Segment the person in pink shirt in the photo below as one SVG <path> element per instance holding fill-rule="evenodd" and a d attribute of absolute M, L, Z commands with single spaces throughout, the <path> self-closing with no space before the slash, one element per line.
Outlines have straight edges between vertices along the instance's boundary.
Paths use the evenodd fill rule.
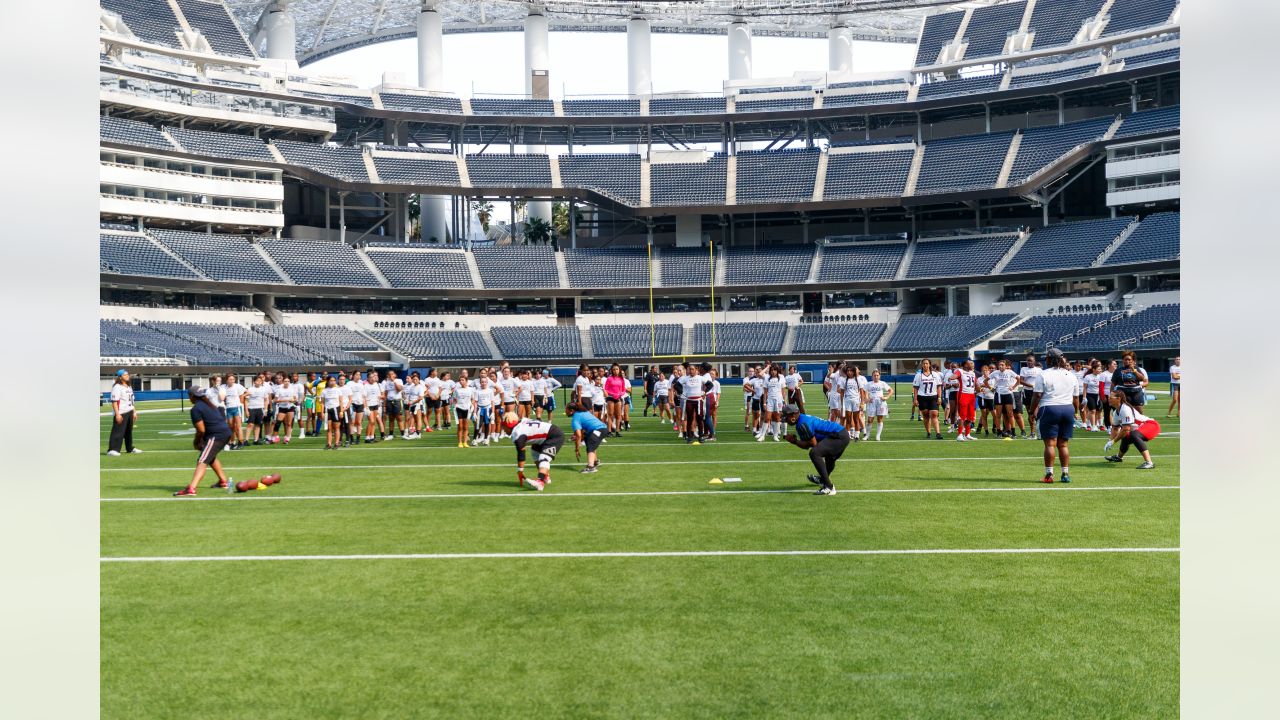
<path fill-rule="evenodd" d="M 626 393 L 626 384 L 622 369 L 619 364 L 615 363 L 610 368 L 609 374 L 604 383 L 607 406 L 607 420 L 608 430 L 613 437 L 620 437 L 620 432 Z"/>

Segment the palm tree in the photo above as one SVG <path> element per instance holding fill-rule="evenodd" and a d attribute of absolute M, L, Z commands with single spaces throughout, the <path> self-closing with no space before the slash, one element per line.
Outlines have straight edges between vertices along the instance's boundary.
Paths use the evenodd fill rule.
<path fill-rule="evenodd" d="M 550 241 L 552 232 L 551 224 L 541 218 L 533 217 L 525 220 L 525 230 L 524 234 L 527 243 L 532 244 L 545 243 Z"/>
<path fill-rule="evenodd" d="M 484 232 L 488 233 L 493 210 L 493 204 L 486 200 L 473 200 L 471 203 L 471 209 L 476 215 L 481 225 Z"/>

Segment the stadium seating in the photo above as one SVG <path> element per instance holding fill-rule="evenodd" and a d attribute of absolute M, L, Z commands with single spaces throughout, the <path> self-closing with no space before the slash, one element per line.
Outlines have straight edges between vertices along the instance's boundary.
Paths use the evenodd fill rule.
<path fill-rule="evenodd" d="M 1145 53 L 1129 55 L 1122 58 L 1124 69 L 1131 69 L 1156 64 L 1178 61 L 1180 58 L 1180 48 L 1166 48 Z"/>
<path fill-rule="evenodd" d="M 906 277 L 915 278 L 980 275 L 985 275 L 991 272 L 1017 240 L 1017 235 L 992 235 L 939 240 L 924 240 L 917 243 Z"/>
<path fill-rule="evenodd" d="M 648 250 L 643 247 L 628 247 L 592 249 L 566 249 L 562 252 L 571 286 L 577 288 L 620 287 L 646 287 L 650 284 Z"/>
<path fill-rule="evenodd" d="M 210 349 L 231 353 L 259 364 L 291 365 L 323 363 L 325 359 L 319 354 L 300 349 L 277 338 L 256 332 L 242 325 L 232 324 L 147 321 L 142 324 L 149 328 L 174 337 L 190 339 Z"/>
<path fill-rule="evenodd" d="M 916 194 L 927 193 L 953 192 L 993 187 L 997 180 L 1012 138 L 1011 131 L 935 140 L 927 142 L 916 188 Z"/>
<path fill-rule="evenodd" d="M 669 247 L 662 250 L 661 263 L 662 282 L 665 287 L 682 286 L 709 286 L 711 282 L 711 256 L 708 248 L 673 248 Z M 716 257 L 717 266 L 722 261 L 722 257 Z"/>
<path fill-rule="evenodd" d="M 403 156 L 374 156 L 373 161 L 380 180 L 384 183 L 397 183 L 417 185 L 441 185 L 456 186 L 460 185 L 457 163 L 452 157 L 439 156 L 429 153 L 419 153 L 423 158 Z"/>
<path fill-rule="evenodd" d="M 1033 231 L 1029 239 L 1005 267 L 1003 272 L 1020 272 L 1064 268 L 1090 267 L 1101 254 L 1135 218 L 1128 216 L 1114 218 L 1052 225 Z"/>
<path fill-rule="evenodd" d="M 941 49 L 952 42 L 966 12 L 962 10 L 932 15 L 925 18 L 925 22 L 918 45 L 915 66 L 925 66 L 937 63 Z"/>
<path fill-rule="evenodd" d="M 1178 4 L 1178 0 L 1115 0 L 1108 13 L 1110 17 L 1102 36 L 1113 35 L 1141 28 L 1161 25 L 1167 22 Z"/>
<path fill-rule="evenodd" d="M 370 245 L 365 250 L 366 254 L 393 287 L 416 288 L 473 288 L 474 284 L 466 257 L 461 251 L 449 251 L 433 249 L 420 249 L 401 243 L 382 247 Z"/>
<path fill-rule="evenodd" d="M 1027 31 L 1034 33 L 1033 48 L 1038 49 L 1071 43 L 1080 29 L 1085 19 L 1090 18 L 1101 10 L 1102 0 L 1037 0 Z"/>
<path fill-rule="evenodd" d="M 224 4 L 220 2 L 206 2 L 202 0 L 176 0 L 179 8 L 190 26 L 199 30 L 209 43 L 214 52 L 223 55 L 246 57 L 255 57 Z"/>
<path fill-rule="evenodd" d="M 1087 77 L 1094 75 L 1100 67 L 1098 62 L 1064 69 L 1052 70 L 1035 73 L 1029 73 L 1013 75 L 1009 87 L 1013 89 L 1045 85 Z"/>
<path fill-rule="evenodd" d="M 481 332 L 470 330 L 374 330 L 368 332 L 376 341 L 398 353 L 410 358 L 439 360 L 448 359 L 465 360 L 470 359 L 490 359 L 491 354 Z"/>
<path fill-rule="evenodd" d="M 390 110 L 400 110 L 433 113 L 462 114 L 462 107 L 460 99 L 449 96 L 401 94 L 383 91 L 378 94 L 384 108 Z"/>
<path fill-rule="evenodd" d="M 717 153 L 704 162 L 682 163 L 655 163 L 650 166 L 651 186 L 651 206 L 679 206 L 713 204 L 724 204 L 726 200 L 726 188 L 727 162 L 725 156 Z"/>
<path fill-rule="evenodd" d="M 866 197 L 900 197 L 904 192 L 914 153 L 913 149 L 876 152 L 834 153 L 829 152 L 823 199 L 830 200 Z"/>
<path fill-rule="evenodd" d="M 293 91 L 298 95 L 305 97 L 352 104 L 364 107 L 373 107 L 372 99 L 368 94 L 354 95 L 342 93 L 328 93 L 309 90 L 302 89 Z"/>
<path fill-rule="evenodd" d="M 166 277 L 186 279 L 198 279 L 197 275 L 165 252 L 148 238 L 137 234 L 130 235 L 111 233 L 100 233 L 100 259 L 113 272 L 122 274 Z"/>
<path fill-rule="evenodd" d="M 966 30 L 965 38 L 968 44 L 965 54 L 966 59 L 999 55 L 1003 53 L 1008 35 L 1019 28 L 1026 6 L 1026 2 L 1013 2 L 975 8 Z"/>
<path fill-rule="evenodd" d="M 823 95 L 823 108 L 847 107 L 899 103 L 907 102 L 908 90 L 891 90 L 887 91 L 866 93 L 847 93 L 833 94 L 829 92 Z"/>
<path fill-rule="evenodd" d="M 268 265 L 248 238 L 240 236 L 156 229 L 149 231 L 157 240 L 213 280 L 273 283 L 285 282 L 275 270 Z"/>
<path fill-rule="evenodd" d="M 1180 212 L 1164 212 L 1153 214 L 1142 221 L 1139 225 L 1102 265 L 1113 265 L 1175 259 L 1180 258 Z"/>
<path fill-rule="evenodd" d="M 466 162 L 472 187 L 551 187 L 552 181 L 549 157 L 542 154 L 483 154 L 466 156 Z"/>
<path fill-rule="evenodd" d="M 1033 128 L 1023 131 L 1021 141 L 1008 178 L 1008 185 L 1013 186 L 1023 183 L 1035 173 L 1078 146 L 1101 139 L 1114 121 L 1113 117 L 1104 117 L 1064 125 Z"/>
<path fill-rule="evenodd" d="M 920 85 L 917 95 L 917 100 L 923 100 L 970 95 L 981 93 L 994 92 L 999 89 L 1003 75 L 985 75 L 951 80 L 936 81 Z"/>
<path fill-rule="evenodd" d="M 966 351 L 989 337 L 1000 327 L 1014 318 L 1012 314 L 950 317 L 905 316 L 900 319 L 892 335 L 884 349 L 891 352 L 917 352 Z"/>
<path fill-rule="evenodd" d="M 750 99 L 738 99 L 735 104 L 735 112 L 743 113 L 748 112 L 757 112 L 811 109 L 814 104 L 814 96 L 810 94 L 804 97 L 771 98 L 754 100 Z"/>
<path fill-rule="evenodd" d="M 503 357 L 512 358 L 578 358 L 582 356 L 581 338 L 577 326 L 532 327 L 524 326 L 504 326 L 491 328 L 491 334 Z"/>
<path fill-rule="evenodd" d="M 654 97 L 650 99 L 648 110 L 651 115 L 668 114 L 726 113 L 726 101 L 724 97 L 719 97 L 667 98 Z"/>
<path fill-rule="evenodd" d="M 377 343 L 349 328 L 335 325 L 292 325 L 254 324 L 249 329 L 266 336 L 315 353 L 325 357 L 328 362 L 345 364 L 352 363 L 362 363 L 363 359 L 351 351 L 377 351 L 383 349 Z"/>
<path fill-rule="evenodd" d="M 886 323 L 816 323 L 797 325 L 796 330 L 793 352 L 806 354 L 811 353 L 829 353 L 838 354 L 871 352 L 887 328 Z"/>
<path fill-rule="evenodd" d="M 561 155 L 559 161 L 561 178 L 566 187 L 592 189 L 632 205 L 639 205 L 641 198 L 640 184 L 641 158 L 639 154 L 623 153 L 591 153 L 589 154 Z"/>
<path fill-rule="evenodd" d="M 737 200 L 739 204 L 754 202 L 806 202 L 812 199 L 814 183 L 821 151 L 817 149 L 798 148 L 772 151 L 743 151 L 737 155 Z"/>
<path fill-rule="evenodd" d="M 176 140 L 186 152 L 209 157 L 268 162 L 274 163 L 276 160 L 262 140 L 246 135 L 202 131 L 170 127 L 164 127 L 165 131 Z"/>
<path fill-rule="evenodd" d="M 520 98 L 472 98 L 470 102 L 473 114 L 481 115 L 554 116 L 554 106 L 552 101 L 548 99 Z"/>
<path fill-rule="evenodd" d="M 673 356 L 681 354 L 683 337 L 683 326 L 676 324 L 655 324 L 651 336 L 651 325 L 628 324 L 626 325 L 595 325 L 590 328 L 590 333 L 594 356 L 603 360 L 628 357 L 649 357 L 653 355 Z"/>
<path fill-rule="evenodd" d="M 281 140 L 274 140 L 272 144 L 276 147 L 288 162 L 337 179 L 356 182 L 368 182 L 369 180 L 363 157 L 363 150 L 358 147 L 345 147 Z"/>
<path fill-rule="evenodd" d="M 636 115 L 640 114 L 640 100 L 636 98 L 614 98 L 610 99 L 567 99 L 562 101 L 563 112 L 567 116 L 613 116 Z"/>
<path fill-rule="evenodd" d="M 159 131 L 147 123 L 108 116 L 100 116 L 100 140 L 106 142 L 113 142 L 135 146 L 155 148 L 171 151 L 175 149 L 173 144 Z"/>
<path fill-rule="evenodd" d="M 247 358 L 213 347 L 209 347 L 194 340 L 177 336 L 143 325 L 121 320 L 100 320 L 100 335 L 117 347 L 134 347 L 140 349 L 136 355 L 180 358 L 193 364 L 210 365 L 243 364 Z"/>
<path fill-rule="evenodd" d="M 147 0 L 99 0 L 102 9 L 118 14 L 129 28 L 140 40 L 173 48 L 180 48 L 177 34 L 181 26 L 168 3 L 158 3 Z"/>
<path fill-rule="evenodd" d="M 1041 352 L 1050 344 L 1058 345 L 1066 335 L 1074 335 L 1084 329 L 1092 330 L 1093 326 L 1100 322 L 1107 321 L 1116 313 L 1106 312 L 1083 313 L 1034 316 L 1019 324 L 1013 329 L 1001 336 L 1006 342 L 1006 351 L 1010 353 Z"/>
<path fill-rule="evenodd" d="M 714 350 L 712 340 L 712 325 L 708 323 L 697 323 L 694 327 L 694 352 L 699 354 L 714 353 L 721 355 L 775 355 L 781 352 L 787 329 L 787 322 L 742 322 L 738 323 L 715 323 Z"/>
<path fill-rule="evenodd" d="M 298 240 L 294 239 L 264 239 L 260 244 L 297 284 L 306 285 L 350 286 L 379 287 L 380 283 L 353 248 L 343 242 Z"/>
<path fill-rule="evenodd" d="M 1180 106 L 1175 105 L 1169 107 L 1159 108 L 1137 112 L 1125 118 L 1115 136 L 1116 139 L 1142 135 L 1162 133 L 1177 133 L 1180 128 Z"/>
<path fill-rule="evenodd" d="M 1153 306 L 1109 322 L 1104 326 L 1076 336 L 1057 345 L 1065 350 L 1075 352 L 1107 352 L 1137 345 L 1152 346 L 1163 346 L 1167 343 L 1176 344 L 1180 337 L 1168 338 L 1150 338 L 1144 343 L 1145 335 L 1158 332 L 1162 334 L 1179 329 L 1169 327 L 1180 323 L 1180 304 Z"/>
<path fill-rule="evenodd" d="M 814 250 L 812 245 L 798 246 L 770 246 L 757 248 L 738 246 L 726 248 L 725 255 L 726 268 L 725 281 L 727 285 L 803 284 L 807 279 L 811 268 Z"/>
<path fill-rule="evenodd" d="M 832 282 L 892 279 L 896 275 L 907 247 L 905 242 L 866 242 L 847 245 L 829 246 L 825 247 L 818 277 L 819 282 Z"/>
<path fill-rule="evenodd" d="M 476 248 L 473 253 L 485 288 L 550 288 L 559 287 L 559 275 L 553 250 L 548 246 L 499 246 L 488 248 Z"/>

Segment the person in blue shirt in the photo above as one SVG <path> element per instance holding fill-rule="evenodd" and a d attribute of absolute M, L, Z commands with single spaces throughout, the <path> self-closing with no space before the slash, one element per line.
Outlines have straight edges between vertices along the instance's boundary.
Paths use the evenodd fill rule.
<path fill-rule="evenodd" d="M 566 415 L 572 418 L 572 427 L 575 450 L 575 455 L 580 461 L 581 457 L 581 445 L 586 444 L 588 465 L 579 472 L 585 474 L 596 473 L 599 463 L 597 453 L 597 449 L 602 442 L 608 426 L 593 414 L 588 400 L 578 404 L 571 404 L 566 407 Z"/>
<path fill-rule="evenodd" d="M 195 431 L 193 445 L 199 454 L 193 477 L 186 488 L 173 494 L 178 497 L 196 496 L 198 486 L 205 475 L 207 469 L 211 467 L 219 479 L 215 487 L 222 488 L 229 488 L 230 484 L 217 457 L 219 452 L 231 438 L 231 430 L 220 409 L 215 406 L 204 388 L 193 387 L 188 391 L 191 403 L 190 418 Z"/>
<path fill-rule="evenodd" d="M 795 404 L 785 404 L 782 409 L 782 414 L 788 425 L 796 426 L 794 434 L 788 434 L 785 439 L 792 444 L 807 450 L 812 463 L 817 471 L 817 475 L 807 475 L 809 481 L 821 486 L 815 494 L 822 495 L 833 495 L 837 493 L 830 478 L 837 462 L 850 442 L 848 431 L 841 424 L 821 419 L 812 415 L 802 414 Z"/>

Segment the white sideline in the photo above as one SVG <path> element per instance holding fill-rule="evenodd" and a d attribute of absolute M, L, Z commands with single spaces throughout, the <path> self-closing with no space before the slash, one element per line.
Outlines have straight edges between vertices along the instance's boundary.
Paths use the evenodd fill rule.
<path fill-rule="evenodd" d="M 153 413 L 162 412 L 174 412 L 183 410 L 185 408 L 159 408 L 155 409 L 135 409 L 135 414 Z M 107 412 L 100 413 L 100 417 L 114 417 L 114 411 L 109 411 Z"/>
<path fill-rule="evenodd" d="M 813 493 L 811 488 L 790 489 L 665 491 L 627 491 L 540 493 L 516 492 L 508 493 L 437 493 L 370 495 L 321 495 L 309 496 L 287 495 L 247 495 L 241 500 L 266 501 L 315 500 L 378 500 L 506 498 L 680 496 L 685 495 L 740 495 L 794 493 Z M 1123 491 L 1178 490 L 1181 486 L 1131 486 L 1067 487 L 1058 485 L 1047 487 L 1041 486 L 1032 487 L 994 488 L 911 488 L 849 489 L 839 490 L 840 494 L 948 493 L 1048 491 Z M 193 498 L 164 497 L 100 498 L 100 502 L 169 502 L 190 503 L 194 500 L 213 501 L 232 500 L 239 497 L 216 493 L 212 495 Z"/>
<path fill-rule="evenodd" d="M 452 463 L 416 464 L 336 465 L 264 466 L 236 466 L 233 471 L 274 470 L 395 469 L 429 469 L 446 470 L 452 468 L 512 468 L 513 463 L 478 463 L 464 464 Z M 626 461 L 601 463 L 602 466 L 657 466 L 680 465 L 715 465 L 729 467 L 745 464 L 761 464 L 812 463 L 805 454 L 797 457 L 782 459 L 703 460 L 681 461 Z M 1022 460 L 1040 459 L 1041 455 L 1011 456 L 993 457 L 935 457 L 897 458 L 841 458 L 839 463 L 890 462 L 948 462 L 971 461 Z M 191 472 L 192 466 L 175 467 L 134 467 L 100 468 L 100 472 L 153 472 L 176 471 Z M 1152 458 L 1166 458 L 1172 456 L 1152 454 Z M 567 465 L 579 465 L 575 462 Z"/>
<path fill-rule="evenodd" d="M 919 549 L 783 550 L 740 550 L 621 552 L 541 552 L 519 553 L 446 553 L 315 555 L 235 556 L 178 556 L 100 557 L 100 563 L 287 561 L 395 560 L 512 559 L 558 559 L 704 557 L 807 556 L 877 556 L 940 555 L 1063 554 L 1112 553 L 1179 553 L 1181 549 L 1172 547 L 1117 547 L 1113 548 L 1081 548 Z"/>

